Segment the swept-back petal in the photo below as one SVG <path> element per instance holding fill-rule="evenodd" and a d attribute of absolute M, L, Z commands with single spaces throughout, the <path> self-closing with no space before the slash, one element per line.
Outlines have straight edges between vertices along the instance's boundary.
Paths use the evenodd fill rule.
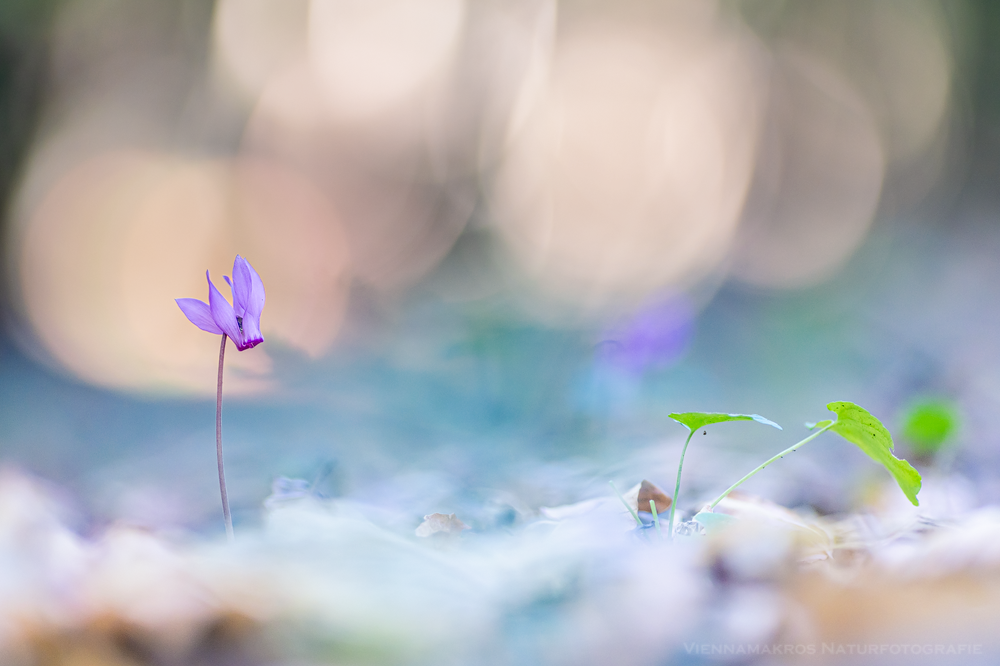
<path fill-rule="evenodd" d="M 240 257 L 238 257 L 246 269 L 250 279 L 251 287 L 246 305 L 245 317 L 255 319 L 259 326 L 259 319 L 265 303 L 265 293 L 264 286 L 261 279 L 258 274 L 248 262 Z"/>
<path fill-rule="evenodd" d="M 232 303 L 237 304 L 235 289 L 232 282 L 228 276 L 224 275 L 223 278 L 226 283 L 230 286 L 232 298 Z M 243 311 L 239 308 L 234 306 L 234 311 L 238 317 L 243 317 Z"/>
<path fill-rule="evenodd" d="M 249 349 L 264 341 L 260 329 L 260 318 L 265 300 L 265 293 L 263 284 L 258 274 L 245 259 L 237 255 L 234 265 L 233 280 L 234 301 L 242 305 L 242 315 L 239 307 L 236 312 L 241 316 L 241 322 L 243 336 L 238 346 L 239 350 Z"/>
<path fill-rule="evenodd" d="M 208 271 L 206 271 L 206 276 L 209 286 L 209 305 L 213 319 L 220 329 L 230 337 L 239 346 L 242 341 L 242 337 L 235 313 L 232 306 L 229 303 L 213 284 L 210 279 Z"/>
<path fill-rule="evenodd" d="M 234 260 L 232 285 L 233 299 L 233 305 L 237 316 L 246 317 L 246 313 L 251 296 L 252 290 L 252 282 L 251 275 L 248 263 L 238 254 Z"/>
<path fill-rule="evenodd" d="M 223 330 L 218 326 L 213 318 L 209 305 L 199 300 L 191 298 L 174 299 L 187 318 L 199 328 L 205 331 L 216 334 L 222 334 Z"/>

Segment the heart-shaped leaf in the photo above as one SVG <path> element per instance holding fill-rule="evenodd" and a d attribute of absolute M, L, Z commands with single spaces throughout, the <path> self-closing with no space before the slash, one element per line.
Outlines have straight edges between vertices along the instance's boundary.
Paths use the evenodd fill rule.
<path fill-rule="evenodd" d="M 737 414 L 694 412 L 687 412 L 685 413 L 670 413 L 669 417 L 685 426 L 692 432 L 702 427 L 712 424 L 733 421 L 754 421 L 774 427 L 781 430 L 781 426 L 757 414 Z"/>
<path fill-rule="evenodd" d="M 907 461 L 897 458 L 893 454 L 894 447 L 891 435 L 881 422 L 866 410 L 851 402 L 840 401 L 828 403 L 827 408 L 837 414 L 837 420 L 829 429 L 856 445 L 875 461 L 883 465 L 895 479 L 903 492 L 913 505 L 919 505 L 916 495 L 921 490 L 922 480 L 920 474 Z"/>

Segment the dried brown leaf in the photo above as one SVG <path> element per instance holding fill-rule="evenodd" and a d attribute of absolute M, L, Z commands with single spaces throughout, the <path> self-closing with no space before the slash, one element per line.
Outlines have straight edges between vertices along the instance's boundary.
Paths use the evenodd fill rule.
<path fill-rule="evenodd" d="M 637 507 L 639 511 L 643 511 L 650 512 L 650 500 L 655 501 L 656 510 L 659 515 L 669 510 L 673 500 L 665 494 L 663 490 L 647 480 L 643 480 L 640 486 L 637 501 Z"/>

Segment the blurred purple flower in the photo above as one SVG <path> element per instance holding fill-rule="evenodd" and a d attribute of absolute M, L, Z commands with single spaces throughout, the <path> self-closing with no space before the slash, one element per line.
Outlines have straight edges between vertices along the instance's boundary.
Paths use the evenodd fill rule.
<path fill-rule="evenodd" d="M 188 298 L 175 299 L 180 308 L 190 321 L 203 330 L 215 334 L 225 334 L 233 340 L 239 351 L 252 348 L 263 341 L 259 325 L 260 316 L 265 302 L 265 291 L 259 275 L 245 259 L 237 255 L 234 263 L 232 282 L 227 275 L 223 277 L 231 287 L 233 306 L 228 302 L 211 281 L 207 270 L 205 275 L 209 285 L 209 300 L 208 304 L 196 299 Z"/>
<path fill-rule="evenodd" d="M 633 373 L 669 366 L 684 355 L 693 336 L 695 312 L 690 302 L 685 297 L 675 297 L 652 303 L 641 309 L 628 320 L 606 332 L 600 355 L 607 363 Z"/>

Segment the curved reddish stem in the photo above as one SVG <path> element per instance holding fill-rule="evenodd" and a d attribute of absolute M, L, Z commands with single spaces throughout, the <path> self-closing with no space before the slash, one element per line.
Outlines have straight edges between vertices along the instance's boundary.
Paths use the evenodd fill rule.
<path fill-rule="evenodd" d="M 224 357 L 227 339 L 227 335 L 223 332 L 220 350 L 217 391 L 216 432 L 217 457 L 219 480 L 223 510 L 228 540 L 234 542 L 234 532 L 228 499 L 224 468 L 222 441 L 222 423 L 221 418 Z"/>

